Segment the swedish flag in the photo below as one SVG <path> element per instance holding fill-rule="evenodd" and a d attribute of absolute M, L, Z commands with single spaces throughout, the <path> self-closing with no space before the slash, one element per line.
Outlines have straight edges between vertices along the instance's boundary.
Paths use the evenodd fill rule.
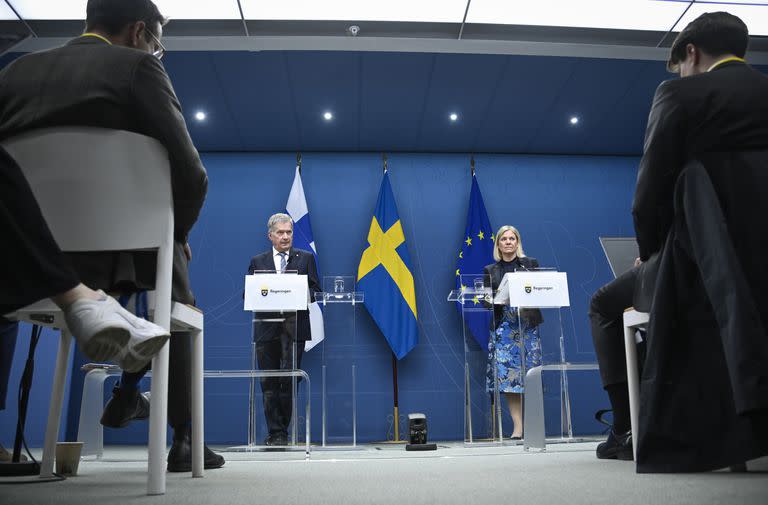
<path fill-rule="evenodd" d="M 461 249 L 457 263 L 455 274 L 457 287 L 462 289 L 468 287 L 461 284 L 462 275 L 469 277 L 474 274 L 482 275 L 485 266 L 494 262 L 493 253 L 494 236 L 477 180 L 473 174 L 465 232 Z M 483 350 L 488 346 L 490 318 L 490 312 L 481 311 L 475 312 L 466 311 L 464 315 L 464 320 L 469 330 Z M 464 302 L 468 306 L 479 305 L 480 301 L 476 298 Z M 458 310 L 462 311 L 462 304 L 457 302 Z"/>
<path fill-rule="evenodd" d="M 417 312 L 414 283 L 410 259 L 405 242 L 405 237 L 387 172 L 385 171 L 368 236 L 368 246 L 363 253 L 358 269 L 357 288 L 364 292 L 365 299 L 364 304 L 387 340 L 394 354 L 401 359 L 418 343 Z"/>

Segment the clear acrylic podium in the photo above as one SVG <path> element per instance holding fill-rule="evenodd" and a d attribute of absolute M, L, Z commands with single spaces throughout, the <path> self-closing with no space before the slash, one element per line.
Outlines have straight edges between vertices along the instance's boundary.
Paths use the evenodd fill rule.
<path fill-rule="evenodd" d="M 310 352 L 320 352 L 322 356 L 321 363 L 321 427 L 322 431 L 321 446 L 325 448 L 342 448 L 357 447 L 357 381 L 359 348 L 356 331 L 356 312 L 365 300 L 363 292 L 355 291 L 355 276 L 325 276 L 323 280 L 323 291 L 315 294 L 315 299 L 322 308 L 325 331 L 325 339 Z"/>
<path fill-rule="evenodd" d="M 233 371 L 223 373 L 229 376 L 250 378 L 249 391 L 248 426 L 247 445 L 229 449 L 244 451 L 265 450 L 264 441 L 277 424 L 284 425 L 288 417 L 288 448 L 297 448 L 297 425 L 302 413 L 298 411 L 299 383 L 305 383 L 304 405 L 305 437 L 304 450 L 309 451 L 310 435 L 310 385 L 309 376 L 297 366 L 297 313 L 302 310 L 307 311 L 308 293 L 307 275 L 298 275 L 296 271 L 288 271 L 279 274 L 271 271 L 257 271 L 245 277 L 245 290 L 244 309 L 252 312 L 251 355 L 251 370 L 238 374 Z"/>
<path fill-rule="evenodd" d="M 490 370 L 496 370 L 495 354 L 489 355 L 488 342 L 491 332 L 491 328 L 495 327 L 490 276 L 483 274 L 460 274 L 459 278 L 461 287 L 450 291 L 447 300 L 457 304 L 461 314 L 464 357 L 464 436 L 465 444 L 478 445 L 499 444 L 503 443 L 502 417 L 502 407 L 496 374 L 491 374 L 492 379 L 488 379 Z"/>
<path fill-rule="evenodd" d="M 559 371 L 557 384 L 551 384 L 550 390 L 558 390 L 558 396 L 550 399 L 555 401 L 560 412 L 559 436 L 549 441 L 574 441 L 572 421 L 571 401 L 568 377 L 568 370 L 597 370 L 595 362 L 579 362 L 568 357 L 567 349 L 574 347 L 575 343 L 567 341 L 562 322 L 562 309 L 571 306 L 566 273 L 546 268 L 538 268 L 506 274 L 495 297 L 495 303 L 505 303 L 517 309 L 521 333 L 525 311 L 537 311 L 540 315 L 539 334 L 541 349 L 540 365 L 526 369 L 526 348 L 521 345 L 521 359 L 525 381 L 524 408 L 524 450 L 544 450 L 546 445 L 545 402 L 545 386 L 543 371 Z"/>

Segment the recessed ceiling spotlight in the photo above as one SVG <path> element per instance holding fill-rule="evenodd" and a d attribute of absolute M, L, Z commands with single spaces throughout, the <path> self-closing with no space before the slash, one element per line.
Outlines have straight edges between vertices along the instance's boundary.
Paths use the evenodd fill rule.
<path fill-rule="evenodd" d="M 457 121 L 458 117 L 459 116 L 455 113 L 451 113 L 449 117 L 452 122 L 453 122 Z"/>
<path fill-rule="evenodd" d="M 196 120 L 201 122 L 205 120 L 207 116 L 205 112 L 203 111 L 197 111 L 194 116 Z"/>
<path fill-rule="evenodd" d="M 569 121 L 571 125 L 577 125 L 579 122 L 579 117 L 575 116 L 572 116 Z"/>
<path fill-rule="evenodd" d="M 330 111 L 326 111 L 323 115 L 323 117 L 326 121 L 330 121 L 333 117 L 333 115 Z"/>

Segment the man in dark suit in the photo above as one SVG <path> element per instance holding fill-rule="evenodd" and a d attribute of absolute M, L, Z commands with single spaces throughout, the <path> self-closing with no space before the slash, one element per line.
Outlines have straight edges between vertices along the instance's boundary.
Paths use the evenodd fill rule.
<path fill-rule="evenodd" d="M 187 130 L 184 117 L 170 81 L 160 61 L 164 51 L 161 41 L 165 19 L 151 0 L 88 0 L 85 33 L 61 47 L 20 57 L 0 72 L 0 140 L 37 129 L 65 126 L 89 126 L 126 130 L 156 138 L 168 151 L 172 180 L 174 211 L 173 299 L 180 303 L 195 304 L 189 283 L 188 263 L 191 259 L 188 235 L 200 212 L 207 190 L 207 175 Z M 107 291 L 123 293 L 153 288 L 155 273 L 155 253 L 136 252 L 132 253 L 81 253 L 69 256 L 76 272 L 84 284 Z M 190 471 L 189 427 L 191 416 L 190 362 L 191 346 L 189 335 L 176 333 L 171 339 L 168 419 L 174 430 L 174 442 L 169 458 L 169 471 Z M 148 401 L 137 390 L 138 382 L 145 372 L 124 375 L 105 411 L 102 424 L 119 428 L 134 419 L 148 416 Z M 223 465 L 223 459 L 206 448 L 205 468 L 215 468 Z"/>
<path fill-rule="evenodd" d="M 672 46 L 667 69 L 680 74 L 681 79 L 665 81 L 657 89 L 650 114 L 632 211 L 642 264 L 603 287 L 593 297 L 590 310 L 594 343 L 603 381 L 614 411 L 614 427 L 607 440 L 596 449 L 598 458 L 632 459 L 632 435 L 629 429 L 629 407 L 622 330 L 622 310 L 647 298 L 654 290 L 659 254 L 675 227 L 675 185 L 686 164 L 693 160 L 706 161 L 714 153 L 768 150 L 768 78 L 746 64 L 744 58 L 748 43 L 747 27 L 739 18 L 724 12 L 704 14 L 689 24 L 678 36 Z M 656 463 L 644 464 L 646 451 L 638 451 L 638 468 L 644 471 L 690 471 L 717 467 L 718 461 L 727 461 L 726 457 L 705 457 L 701 446 L 710 444 L 709 438 L 720 442 L 729 423 L 734 425 L 734 415 L 717 425 L 707 435 L 683 442 L 680 434 L 669 431 L 670 427 L 680 431 L 691 430 L 692 426 L 674 423 L 683 418 L 671 412 L 658 412 L 658 417 L 645 425 L 665 425 L 666 439 L 653 447 L 655 462 L 660 457 L 671 461 L 691 443 L 690 455 L 698 452 L 699 458 L 681 456 L 678 461 L 665 467 Z M 643 389 L 653 375 L 653 381 L 667 381 L 666 392 L 672 391 L 670 376 L 654 368 L 664 362 L 672 367 L 675 360 L 696 361 L 691 355 L 679 354 L 674 358 L 653 352 L 651 341 L 676 341 L 680 350 L 684 340 L 681 335 L 660 335 L 649 330 L 648 357 L 643 378 Z M 730 401 L 727 393 L 717 398 L 723 390 L 714 385 L 711 389 L 712 398 L 697 400 L 697 405 L 690 405 L 681 397 L 677 403 L 698 412 L 696 424 L 712 417 L 710 409 L 721 410 Z M 736 187 L 755 167 L 734 165 L 731 175 L 734 196 L 750 194 L 746 186 Z M 749 229 L 748 219 L 742 227 L 730 229 L 731 237 L 742 242 L 759 232 Z M 705 373 L 698 379 L 704 384 L 723 383 L 712 369 L 711 378 Z M 693 289 L 701 280 L 689 278 L 687 297 L 705 296 Z M 747 256 L 762 257 L 760 245 L 749 243 Z M 700 363 L 677 363 L 690 376 Z M 646 303 L 641 309 L 651 312 L 652 330 L 656 304 Z M 765 270 L 763 265 L 745 264 L 749 273 Z M 648 415 L 655 411 L 645 402 L 641 411 Z M 710 348 L 710 355 L 722 356 L 722 349 Z M 718 323 L 713 320 L 707 323 L 716 335 Z M 711 306 L 714 302 L 702 299 L 700 307 Z M 702 321 L 708 317 L 701 313 L 693 318 Z M 763 165 L 768 167 L 768 157 L 763 156 Z"/>
<path fill-rule="evenodd" d="M 254 321 L 253 334 L 259 370 L 282 370 L 300 368 L 305 342 L 312 339 L 308 310 L 302 310 L 294 314 L 268 313 L 259 313 Z M 287 214 L 279 213 L 270 217 L 268 221 L 268 238 L 272 243 L 272 249 L 251 258 L 247 274 L 292 272 L 308 276 L 310 296 L 314 300 L 314 293 L 321 291 L 314 256 L 311 252 L 293 248 L 293 221 Z M 291 378 L 266 377 L 261 379 L 264 411 L 269 433 L 265 441 L 265 445 L 286 445 L 288 440 L 288 428 L 291 420 L 293 403 Z"/>

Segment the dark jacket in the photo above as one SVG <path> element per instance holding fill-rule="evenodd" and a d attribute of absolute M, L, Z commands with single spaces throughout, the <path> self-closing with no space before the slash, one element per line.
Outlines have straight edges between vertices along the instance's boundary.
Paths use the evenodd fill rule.
<path fill-rule="evenodd" d="M 174 299 L 188 302 L 190 298 L 187 265 L 181 248 L 200 212 L 207 190 L 207 175 L 187 130 L 181 109 L 167 74 L 157 58 L 139 50 L 112 45 L 97 37 L 87 36 L 73 39 L 63 47 L 22 56 L 0 71 L 0 140 L 32 130 L 61 126 L 87 126 L 126 130 L 156 138 L 169 151 L 174 207 L 176 249 L 174 257 Z M 94 287 L 109 289 L 117 285 L 149 287 L 154 283 L 154 255 L 138 254 L 130 256 L 100 253 L 96 259 L 87 255 L 75 255 L 75 265 L 84 282 Z"/>
<path fill-rule="evenodd" d="M 639 472 L 673 472 L 706 471 L 738 463 L 768 453 L 768 335 L 768 297 L 764 288 L 768 279 L 764 256 L 768 240 L 761 230 L 768 203 L 768 78 L 743 63 L 727 63 L 708 73 L 663 83 L 657 91 L 646 135 L 646 151 L 641 162 L 633 209 L 640 252 L 644 259 L 659 251 L 658 273 L 651 310 L 646 361 L 641 382 L 641 402 L 637 462 Z"/>
<path fill-rule="evenodd" d="M 492 291 L 495 295 L 501 283 L 504 274 L 501 262 L 497 262 L 484 267 L 484 274 L 490 278 Z M 543 322 L 543 317 L 539 309 L 521 309 L 521 314 L 525 323 L 529 326 L 537 326 Z M 524 269 L 534 269 L 539 268 L 539 264 L 536 258 L 526 256 L 518 259 Z M 496 325 L 501 322 L 503 314 L 503 306 L 494 304 L 494 317 L 491 323 L 491 330 L 494 330 Z"/>
<path fill-rule="evenodd" d="M 674 222 L 662 250 L 648 333 L 647 355 L 641 383 L 641 401 L 638 449 L 638 472 L 674 472 L 707 471 L 736 464 L 768 454 L 768 305 L 765 292 L 768 274 L 762 253 L 768 245 L 765 234 L 757 231 L 763 220 L 754 221 L 753 215 L 764 216 L 768 211 L 764 195 L 768 193 L 768 151 L 707 156 L 707 170 L 698 162 L 691 163 L 681 176 L 675 191 Z"/>
<path fill-rule="evenodd" d="M 709 152 L 730 152 L 744 150 L 758 150 L 768 147 L 768 77 L 741 62 L 727 62 L 706 73 L 663 82 L 656 91 L 649 117 L 644 146 L 644 153 L 640 163 L 632 210 L 641 259 L 646 260 L 655 252 L 660 250 L 673 221 L 673 190 L 676 180 L 687 162 L 696 159 Z"/>
<path fill-rule="evenodd" d="M 313 253 L 304 250 L 292 248 L 289 252 L 286 268 L 287 271 L 295 271 L 302 276 L 307 274 L 311 301 L 314 301 L 314 295 L 322 290 L 318 279 L 316 262 Z M 275 267 L 272 248 L 252 258 L 248 268 L 248 275 L 258 271 L 275 273 Z M 308 311 L 297 311 L 296 328 L 298 341 L 311 340 L 311 330 Z M 254 337 L 256 341 L 273 339 L 279 337 L 281 332 L 277 326 L 268 324 L 256 324 L 254 330 Z M 259 313 L 259 319 L 277 319 L 284 318 L 285 314 L 273 313 Z M 293 326 L 291 321 L 288 326 Z"/>

